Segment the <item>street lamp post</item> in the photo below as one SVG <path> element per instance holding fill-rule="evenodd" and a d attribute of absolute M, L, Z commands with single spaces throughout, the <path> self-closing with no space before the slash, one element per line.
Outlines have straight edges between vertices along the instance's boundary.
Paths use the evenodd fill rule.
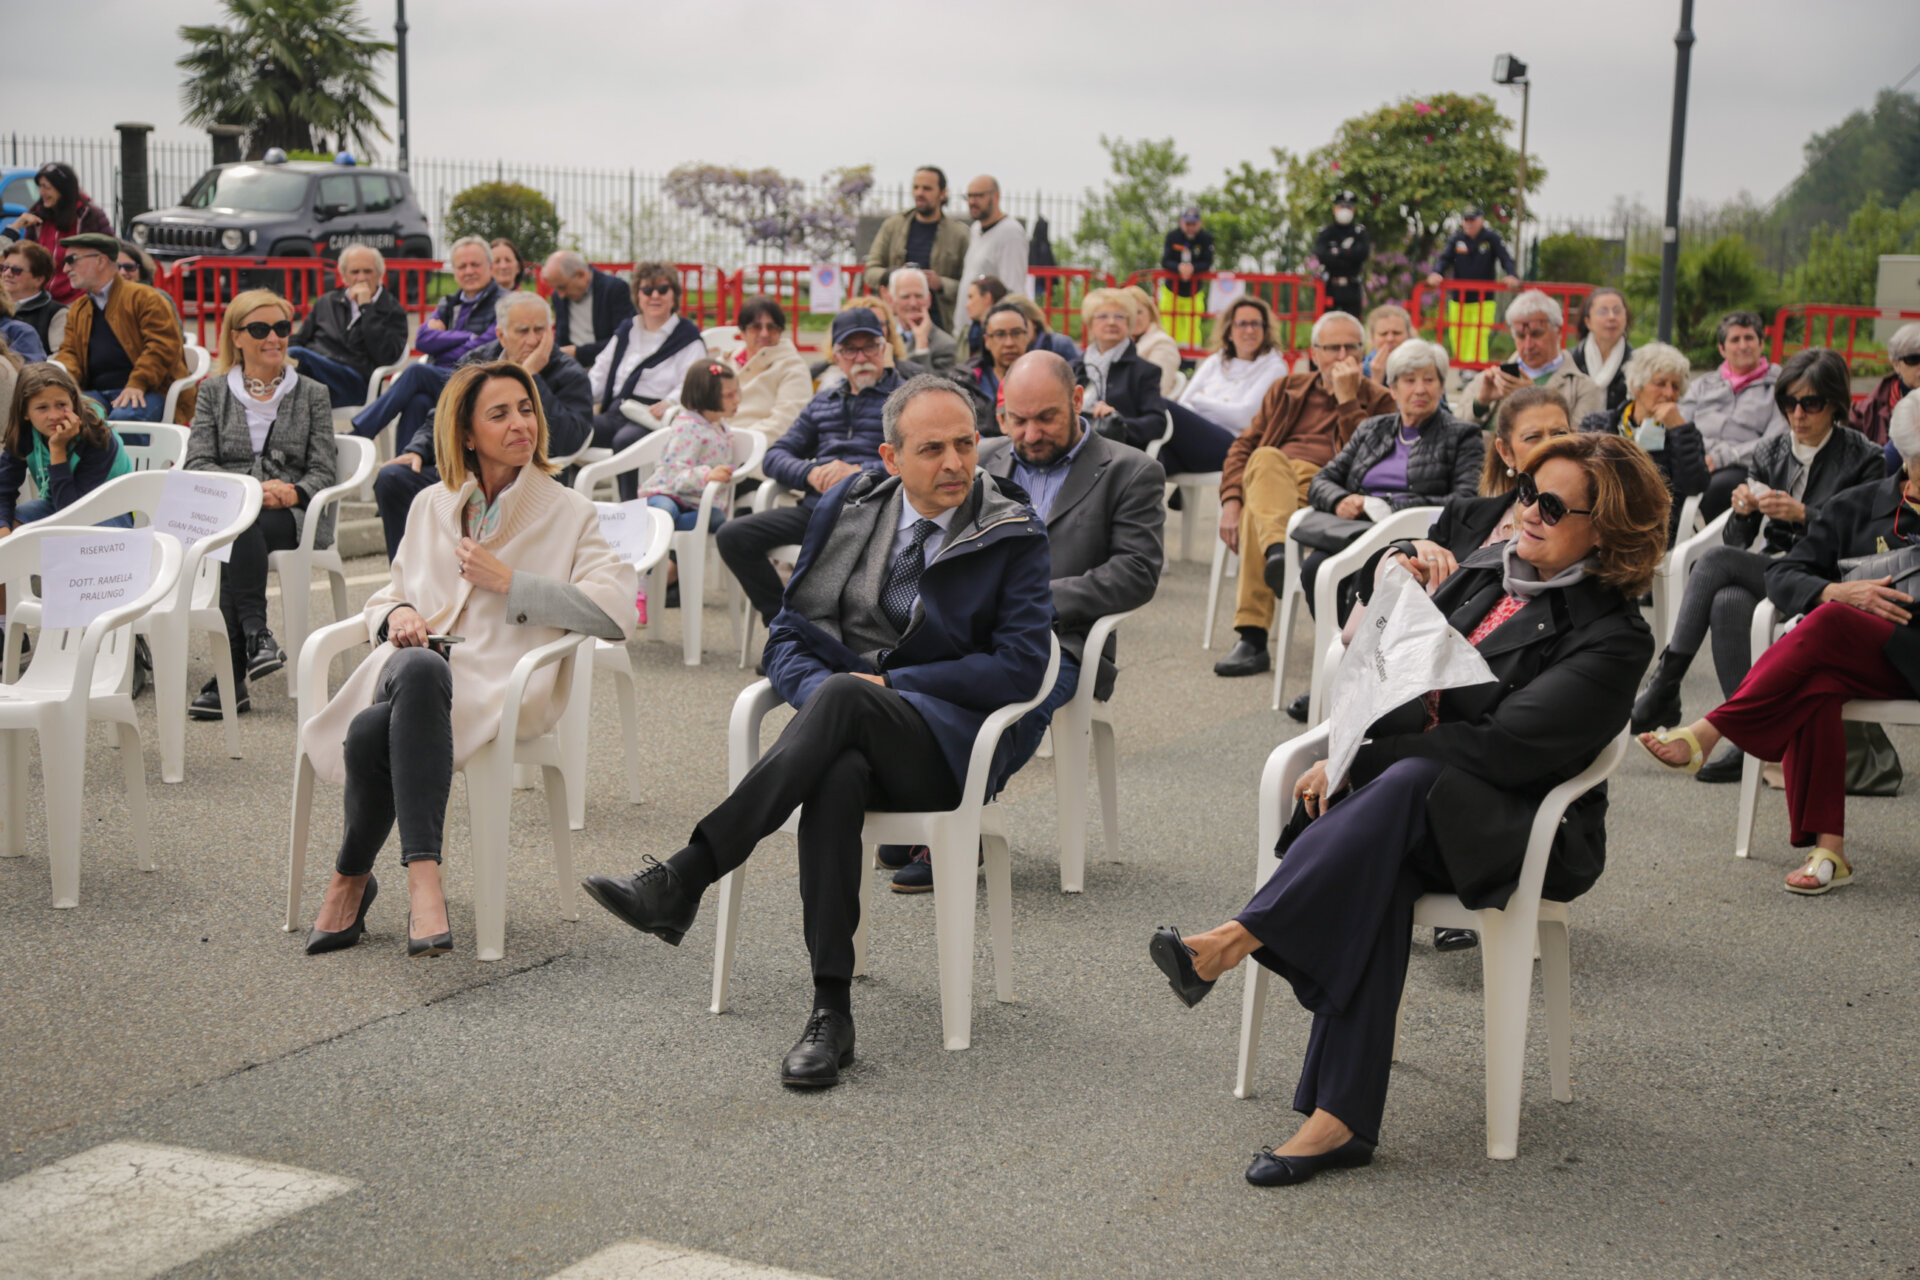
<path fill-rule="evenodd" d="M 1693 0 L 1681 0 L 1680 26 L 1675 36 L 1676 65 L 1665 216 L 1662 234 L 1661 269 L 1659 296 L 1658 337 L 1663 342 L 1672 342 L 1678 251 L 1681 179 L 1689 82 L 1691 48 L 1695 40 L 1691 25 Z"/>
<path fill-rule="evenodd" d="M 1523 100 L 1520 136 L 1514 229 L 1516 246 L 1519 242 L 1525 207 L 1525 189 L 1527 169 L 1527 142 L 1530 100 L 1530 82 L 1527 64 L 1510 53 L 1496 56 L 1493 78 L 1494 83 L 1508 86 L 1517 85 L 1522 89 Z"/>
<path fill-rule="evenodd" d="M 396 0 L 396 20 L 395 24 L 397 69 L 397 118 L 398 168 L 403 172 L 408 171 L 410 148 L 409 131 L 406 38 L 408 27 L 405 16 L 405 0 Z"/>

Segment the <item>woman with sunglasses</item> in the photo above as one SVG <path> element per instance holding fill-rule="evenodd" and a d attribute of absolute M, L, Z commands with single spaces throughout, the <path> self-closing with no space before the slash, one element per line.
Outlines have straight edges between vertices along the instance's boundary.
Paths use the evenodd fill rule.
<path fill-rule="evenodd" d="M 1632 729 L 1636 734 L 1684 723 L 1679 684 L 1711 630 L 1714 664 L 1724 698 L 1731 698 L 1747 676 L 1751 664 L 1750 635 L 1753 609 L 1765 595 L 1768 565 L 1794 548 L 1822 507 L 1841 491 L 1884 478 L 1882 450 L 1846 424 L 1842 415 L 1850 401 L 1848 371 L 1844 359 L 1829 349 L 1813 348 L 1795 354 L 1780 367 L 1773 398 L 1791 430 L 1762 440 L 1746 461 L 1746 480 L 1730 493 L 1731 514 L 1724 528 L 1724 542 L 1693 563 L 1680 601 L 1673 633 L 1655 671 L 1634 707 Z M 1745 760 L 1735 747 L 1696 771 L 1699 782 L 1728 783 L 1739 781 Z"/>
<path fill-rule="evenodd" d="M 1896 405 L 1920 385 L 1920 321 L 1903 325 L 1892 334 L 1887 343 L 1887 356 L 1892 369 L 1867 398 L 1853 407 L 1851 423 L 1871 441 L 1886 447 L 1889 474 L 1900 466 L 1897 450 L 1889 444 L 1888 433 L 1891 416 Z"/>
<path fill-rule="evenodd" d="M 0 232 L 0 238 L 38 242 L 53 258 L 54 271 L 47 288 L 57 303 L 66 306 L 80 293 L 63 268 L 66 252 L 60 244 L 61 239 L 84 233 L 114 235 L 111 219 L 81 189 L 78 176 L 69 165 L 57 161 L 43 166 L 35 176 L 39 200 Z"/>
<path fill-rule="evenodd" d="M 678 271 L 669 263 L 645 262 L 634 267 L 632 287 L 637 314 L 621 322 L 589 370 L 596 412 L 592 445 L 617 451 L 643 438 L 658 425 L 648 411 L 655 404 L 678 393 L 688 371 L 708 354 L 699 328 L 679 313 L 682 286 Z"/>
<path fill-rule="evenodd" d="M 1493 681 L 1415 698 L 1375 721 L 1340 787 L 1331 787 L 1324 761 L 1306 771 L 1293 790 L 1305 826 L 1286 848 L 1279 869 L 1235 918 L 1209 931 L 1184 937 L 1172 927 L 1155 931 L 1148 950 L 1184 1004 L 1197 1004 L 1224 973 L 1250 958 L 1284 976 L 1315 1017 L 1293 1106 L 1308 1118 L 1287 1142 L 1256 1155 L 1245 1176 L 1258 1186 L 1295 1185 L 1324 1170 L 1368 1165 L 1378 1144 L 1415 901 L 1424 892 L 1456 893 L 1470 908 L 1503 908 L 1516 885 L 1538 804 L 1552 788 L 1582 772 L 1623 726 L 1653 641 L 1636 605 L 1666 547 L 1668 495 L 1646 453 L 1619 437 L 1584 434 L 1554 438 L 1530 456 L 1516 485 L 1519 529 L 1514 539 L 1476 552 L 1440 585 L 1432 601 L 1493 669 Z M 1564 902 L 1590 889 L 1605 866 L 1605 784 L 1572 801 L 1556 833 L 1545 874 L 1544 896 Z M 1430 568 L 1412 555 L 1397 561 L 1423 583 Z"/>
<path fill-rule="evenodd" d="M 147 285 L 153 285 L 157 268 L 155 262 L 143 249 L 129 241 L 121 240 L 120 251 L 116 258 L 116 269 L 121 278 Z"/>
<path fill-rule="evenodd" d="M 1723 737 L 1766 760 L 1783 762 L 1791 845 L 1812 848 L 1807 863 L 1786 877 L 1785 890 L 1802 895 L 1822 895 L 1854 878 L 1844 847 L 1847 747 L 1841 713 L 1848 700 L 1920 699 L 1920 635 L 1913 627 L 1914 599 L 1920 595 L 1920 397 L 1908 396 L 1895 408 L 1888 433 L 1904 465 L 1894 476 L 1847 490 L 1826 503 L 1798 543 L 1766 569 L 1766 591 L 1782 619 L 1804 614 L 1800 622 L 1760 655 L 1735 693 L 1708 716 L 1672 733 L 1641 734 L 1640 743 L 1670 770 L 1694 771 Z"/>
<path fill-rule="evenodd" d="M 297 548 L 312 496 L 335 482 L 336 464 L 330 399 L 324 385 L 297 374 L 287 356 L 293 328 L 289 303 L 268 289 L 244 291 L 229 303 L 222 322 L 216 371 L 200 387 L 184 468 L 250 475 L 262 483 L 262 507 L 254 523 L 234 540 L 221 580 L 221 611 L 227 628 L 236 684 L 236 714 L 251 709 L 247 683 L 279 670 L 287 659 L 267 627 L 266 589 L 269 552 Z M 194 719 L 218 719 L 222 715 L 217 685 L 211 678 L 188 708 Z M 332 512 L 328 512 L 313 545 L 332 545 Z"/>

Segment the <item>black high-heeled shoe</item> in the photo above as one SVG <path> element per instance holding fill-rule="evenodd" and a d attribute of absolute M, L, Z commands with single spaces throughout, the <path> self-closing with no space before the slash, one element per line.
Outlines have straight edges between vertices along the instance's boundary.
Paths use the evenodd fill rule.
<path fill-rule="evenodd" d="M 415 958 L 448 954 L 452 949 L 452 937 L 450 928 L 438 934 L 422 938 L 417 938 L 411 934 L 411 910 L 408 912 L 408 928 L 407 951 L 409 958 Z"/>
<path fill-rule="evenodd" d="M 347 929 L 334 932 L 323 931 L 316 927 L 311 929 L 305 947 L 305 953 L 310 956 L 348 948 L 357 944 L 365 932 L 365 923 L 368 911 L 377 894 L 377 879 L 369 875 L 355 921 Z"/>

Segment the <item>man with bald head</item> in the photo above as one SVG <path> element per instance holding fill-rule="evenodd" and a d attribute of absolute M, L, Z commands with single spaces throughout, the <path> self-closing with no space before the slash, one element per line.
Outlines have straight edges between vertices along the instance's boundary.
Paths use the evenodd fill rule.
<path fill-rule="evenodd" d="M 340 253 L 336 266 L 341 285 L 317 299 L 295 335 L 287 354 L 299 364 L 300 372 L 328 387 L 333 408 L 364 405 L 372 369 L 397 363 L 403 358 L 409 346 L 408 317 L 403 307 L 384 286 L 385 266 L 383 255 L 369 245 L 350 245 Z"/>
<path fill-rule="evenodd" d="M 551 254 L 542 268 L 541 279 L 553 295 L 555 347 L 589 369 L 620 324 L 637 313 L 629 288 L 620 278 L 592 267 L 579 252 L 562 249 Z"/>
<path fill-rule="evenodd" d="M 996 178 L 982 174 L 968 184 L 965 194 L 969 215 L 973 223 L 961 277 L 962 287 L 985 276 L 995 277 L 1012 292 L 1025 292 L 1029 261 L 1029 243 L 1025 227 L 1002 209 L 1000 188 Z M 962 309 L 962 314 L 953 320 L 953 330 L 957 337 L 966 332 L 969 322 Z"/>

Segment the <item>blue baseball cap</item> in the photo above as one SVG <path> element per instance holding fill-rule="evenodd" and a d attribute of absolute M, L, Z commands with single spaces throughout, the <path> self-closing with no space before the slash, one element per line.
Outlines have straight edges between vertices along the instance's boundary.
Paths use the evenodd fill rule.
<path fill-rule="evenodd" d="M 834 318 L 831 329 L 831 340 L 836 347 L 849 338 L 861 334 L 868 334 L 885 339 L 885 330 L 877 315 L 870 307 L 855 307 L 839 312 Z"/>

